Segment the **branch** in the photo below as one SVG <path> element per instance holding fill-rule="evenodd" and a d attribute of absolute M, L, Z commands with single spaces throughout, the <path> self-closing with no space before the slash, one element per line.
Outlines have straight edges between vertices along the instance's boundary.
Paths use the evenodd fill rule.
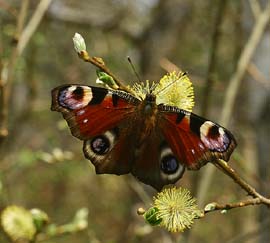
<path fill-rule="evenodd" d="M 248 193 L 248 195 L 252 196 L 253 198 L 240 201 L 240 202 L 233 203 L 219 204 L 215 202 L 207 204 L 204 208 L 204 213 L 207 213 L 219 210 L 228 210 L 241 207 L 246 207 L 246 206 L 263 204 L 267 206 L 268 207 L 270 207 L 270 199 L 267 198 L 258 193 L 255 188 L 254 188 L 241 178 L 225 161 L 221 160 L 214 161 L 214 165 L 223 172 L 230 177 L 244 190 Z"/>
<path fill-rule="evenodd" d="M 245 200 L 239 202 L 233 203 L 219 204 L 215 202 L 211 203 L 206 205 L 204 211 L 205 215 L 207 213 L 216 211 L 221 210 L 228 210 L 237 208 L 242 207 L 244 207 L 252 205 L 265 204 L 260 198 L 253 198 Z M 270 206 L 269 204 L 266 205 Z"/>
<path fill-rule="evenodd" d="M 20 13 L 18 17 L 17 24 L 17 32 L 14 38 L 19 41 L 18 42 L 17 46 L 14 48 L 9 60 L 8 63 L 6 80 L 1 80 L 0 89 L 0 143 L 6 137 L 8 136 L 8 124 L 9 102 L 10 96 L 14 75 L 15 66 L 18 58 L 20 57 L 27 44 L 28 44 L 31 37 L 37 28 L 49 5 L 52 0 L 41 0 L 38 6 L 28 24 L 23 31 L 24 21 L 26 17 L 26 13 L 29 4 L 29 0 L 24 0 L 22 3 Z"/>
<path fill-rule="evenodd" d="M 20 55 L 23 51 L 30 39 L 33 34 L 37 28 L 40 22 L 48 8 L 52 0 L 41 0 L 34 13 L 28 24 L 23 31 L 19 41 L 17 49 L 18 49 L 18 54 Z"/>
<path fill-rule="evenodd" d="M 225 102 L 221 117 L 221 123 L 227 125 L 231 116 L 234 104 L 238 90 L 245 73 L 255 51 L 260 41 L 265 29 L 268 25 L 269 20 L 270 16 L 270 0 L 265 9 L 258 18 L 247 43 L 242 52 L 237 65 L 237 68 L 230 81 L 225 96 Z"/>
<path fill-rule="evenodd" d="M 202 116 L 206 116 L 207 112 L 208 113 L 212 90 L 213 88 L 214 78 L 214 74 L 215 68 L 218 56 L 217 57 L 217 52 L 220 40 L 221 35 L 221 24 L 222 24 L 226 8 L 227 0 L 220 0 L 218 6 L 218 8 L 215 20 L 214 32 L 212 36 L 212 43 L 210 51 L 210 58 L 208 66 L 206 81 L 206 83 L 203 91 L 202 112 Z"/>
<path fill-rule="evenodd" d="M 255 19 L 257 19 L 261 13 L 261 9 L 260 4 L 258 1 L 259 0 L 249 0 L 249 3 L 250 7 Z"/>
<path fill-rule="evenodd" d="M 257 17 L 256 23 L 248 40 L 246 45 L 243 50 L 240 56 L 235 73 L 233 74 L 231 78 L 225 95 L 225 99 L 220 122 L 223 126 L 227 126 L 231 117 L 235 100 L 242 80 L 249 64 L 254 53 L 258 45 L 263 33 L 266 28 L 269 21 L 270 13 L 270 2 L 269 0 L 264 12 L 263 10 L 258 18 Z M 204 198 L 209 187 L 210 186 L 214 171 L 214 167 L 208 167 L 200 180 L 197 198 L 198 198 L 198 204 L 201 205 L 204 200 Z"/>
<path fill-rule="evenodd" d="M 247 71 L 249 75 L 251 75 L 252 78 L 256 81 L 262 85 L 267 89 L 270 89 L 270 78 L 269 81 L 266 77 L 259 69 L 255 64 L 251 62 L 248 67 Z"/>
<path fill-rule="evenodd" d="M 217 168 L 221 169 L 225 174 L 232 178 L 235 182 L 236 183 L 251 196 L 254 198 L 258 198 L 262 201 L 260 202 L 267 204 L 269 207 L 270 205 L 270 199 L 268 199 L 263 196 L 254 189 L 256 188 L 254 188 L 246 182 L 236 173 L 234 169 L 229 166 L 225 161 L 221 160 L 218 160 L 214 162 L 214 165 L 218 167 Z"/>
<path fill-rule="evenodd" d="M 0 142 L 2 142 L 2 140 L 8 136 L 8 118 L 9 100 L 11 88 L 11 85 L 14 73 L 15 66 L 18 56 L 17 46 L 14 46 L 6 66 L 3 65 L 1 69 L 0 95 Z M 16 32 L 14 36 L 14 40 L 18 40 L 21 34 L 21 33 L 24 23 L 26 17 L 26 13 L 29 5 L 29 0 L 24 0 L 22 2 L 18 18 L 17 19 Z"/>
<path fill-rule="evenodd" d="M 86 62 L 88 62 L 97 67 L 102 71 L 106 73 L 113 78 L 115 82 L 119 87 L 119 89 L 125 91 L 129 93 L 134 93 L 128 87 L 123 84 L 124 82 L 115 76 L 109 69 L 106 65 L 102 58 L 98 57 L 91 57 L 86 50 L 84 50 L 79 53 L 78 52 L 79 57 L 85 61 Z"/>

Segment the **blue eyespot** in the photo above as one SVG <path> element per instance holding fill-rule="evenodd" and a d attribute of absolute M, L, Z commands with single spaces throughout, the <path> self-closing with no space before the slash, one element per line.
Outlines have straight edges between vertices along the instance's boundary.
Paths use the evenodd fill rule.
<path fill-rule="evenodd" d="M 107 153 L 110 147 L 110 143 L 109 139 L 105 136 L 103 135 L 99 135 L 101 136 L 94 137 L 91 141 L 91 148 L 93 152 L 99 155 L 102 155 Z"/>
<path fill-rule="evenodd" d="M 165 173 L 167 174 L 171 174 L 175 173 L 178 169 L 179 167 L 179 163 L 177 159 L 172 155 L 168 155 L 162 158 L 160 166 L 161 166 L 161 170 Z"/>

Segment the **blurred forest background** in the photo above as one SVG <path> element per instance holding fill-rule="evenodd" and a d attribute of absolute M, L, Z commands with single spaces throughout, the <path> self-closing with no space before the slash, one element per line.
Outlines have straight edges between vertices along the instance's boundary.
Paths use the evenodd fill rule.
<path fill-rule="evenodd" d="M 72 38 L 75 32 L 82 34 L 85 39 L 89 53 L 103 58 L 110 69 L 129 84 L 137 80 L 125 57 L 130 56 L 142 78 L 157 81 L 165 74 L 177 67 L 188 72 L 195 89 L 195 112 L 223 125 L 233 132 L 238 142 L 238 146 L 230 161 L 230 165 L 261 193 L 269 196 L 270 170 L 270 30 L 269 26 L 270 2 L 255 0 L 166 0 L 90 0 L 86 1 L 64 0 L 0 0 L 0 148 L 0 210 L 10 205 L 18 205 L 27 209 L 38 208 L 47 213 L 52 224 L 63 225 L 71 222 L 77 211 L 83 208 L 89 209 L 88 227 L 73 233 L 62 234 L 42 242 L 84 243 L 153 242 L 159 243 L 182 242 L 234 242 L 263 243 L 270 242 L 270 211 L 263 205 L 235 209 L 223 214 L 217 211 L 206 215 L 204 219 L 196 220 L 192 228 L 180 234 L 170 234 L 161 228 L 148 226 L 136 212 L 138 207 L 149 208 L 154 190 L 136 181 L 132 176 L 96 175 L 93 166 L 83 157 L 82 143 L 71 135 L 60 114 L 50 111 L 51 89 L 61 84 L 76 83 L 95 85 L 96 68 L 79 59 L 73 47 Z M 198 172 L 187 171 L 178 184 L 191 190 L 201 207 L 212 201 L 225 203 L 239 200 L 247 195 L 235 183 L 209 163 Z M 0 242 L 11 242 L 0 231 Z"/>

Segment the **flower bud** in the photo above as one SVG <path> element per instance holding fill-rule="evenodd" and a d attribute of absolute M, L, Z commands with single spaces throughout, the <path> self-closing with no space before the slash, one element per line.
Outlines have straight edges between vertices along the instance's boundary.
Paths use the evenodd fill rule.
<path fill-rule="evenodd" d="M 74 49 L 75 49 L 78 54 L 79 54 L 83 51 L 86 51 L 86 46 L 85 42 L 83 38 L 79 33 L 75 33 L 74 37 L 73 38 Z"/>

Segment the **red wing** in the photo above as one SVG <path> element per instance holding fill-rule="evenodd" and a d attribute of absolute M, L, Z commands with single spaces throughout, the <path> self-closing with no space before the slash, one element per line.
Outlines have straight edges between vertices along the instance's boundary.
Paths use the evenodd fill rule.
<path fill-rule="evenodd" d="M 159 125 L 166 140 L 175 154 L 181 162 L 186 165 L 188 169 L 198 169 L 208 162 L 218 159 L 223 159 L 227 162 L 232 152 L 236 146 L 236 142 L 233 136 L 229 131 L 217 124 L 207 120 L 192 113 L 173 107 L 161 105 L 158 107 L 161 112 L 161 116 L 159 121 Z"/>
<path fill-rule="evenodd" d="M 141 146 L 140 149 L 137 149 L 136 157 L 134 162 L 132 165 L 131 173 L 137 178 L 144 183 L 150 185 L 159 191 L 163 188 L 163 186 L 168 184 L 172 184 L 179 180 L 182 176 L 185 169 L 185 165 L 180 163 L 175 157 L 172 151 L 168 145 L 165 141 L 163 136 L 160 131 L 160 129 L 154 129 Z"/>
<path fill-rule="evenodd" d="M 96 173 L 99 174 L 115 174 L 119 175 L 129 173 L 131 169 L 131 165 L 134 160 L 134 140 L 132 134 L 126 131 L 130 128 L 128 128 L 127 124 L 123 123 L 122 122 L 122 126 L 107 131 L 97 136 L 90 139 L 84 141 L 83 149 L 85 157 L 91 161 L 95 167 Z"/>
<path fill-rule="evenodd" d="M 73 135 L 81 140 L 85 140 L 100 134 L 117 126 L 119 122 L 123 121 L 131 115 L 140 101 L 131 95 L 124 92 L 110 90 L 102 88 L 77 85 L 63 85 L 52 90 L 52 104 L 51 109 L 62 113 L 64 118 L 66 119 Z"/>

